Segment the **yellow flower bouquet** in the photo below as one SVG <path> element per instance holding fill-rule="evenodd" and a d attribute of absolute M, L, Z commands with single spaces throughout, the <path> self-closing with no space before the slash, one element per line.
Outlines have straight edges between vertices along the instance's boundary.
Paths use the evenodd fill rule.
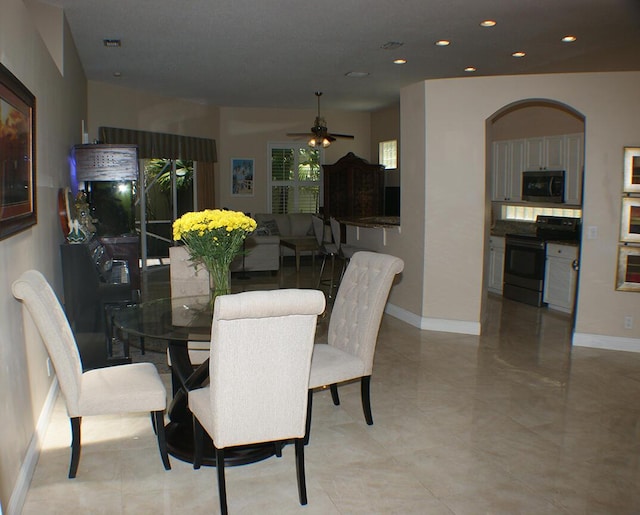
<path fill-rule="evenodd" d="M 215 209 L 186 213 L 173 223 L 173 238 L 177 241 L 183 241 L 192 261 L 204 264 L 210 275 L 213 302 L 218 295 L 228 294 L 230 290 L 229 279 L 229 267 L 235 256 L 241 252 L 243 242 L 248 234 L 254 231 L 257 225 L 255 220 L 241 212 Z"/>

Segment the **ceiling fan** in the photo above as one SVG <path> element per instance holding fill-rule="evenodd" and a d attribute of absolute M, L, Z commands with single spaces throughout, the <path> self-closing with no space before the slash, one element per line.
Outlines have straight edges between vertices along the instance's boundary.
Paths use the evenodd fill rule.
<path fill-rule="evenodd" d="M 310 137 L 308 145 L 313 148 L 322 146 L 324 148 L 328 147 L 330 144 L 338 138 L 354 139 L 353 135 L 330 133 L 328 132 L 325 119 L 320 116 L 320 99 L 322 92 L 316 90 L 315 94 L 317 98 L 318 109 L 314 124 L 309 133 L 290 133 L 286 134 L 293 137 L 308 136 Z"/>

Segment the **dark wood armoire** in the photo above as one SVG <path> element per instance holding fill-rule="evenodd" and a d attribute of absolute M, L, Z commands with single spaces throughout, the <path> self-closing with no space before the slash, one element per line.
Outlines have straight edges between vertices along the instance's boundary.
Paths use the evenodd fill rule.
<path fill-rule="evenodd" d="M 324 177 L 324 215 L 325 219 L 332 217 L 339 219 L 353 219 L 384 215 L 384 166 L 379 164 L 372 164 L 350 152 L 331 165 L 323 165 Z"/>

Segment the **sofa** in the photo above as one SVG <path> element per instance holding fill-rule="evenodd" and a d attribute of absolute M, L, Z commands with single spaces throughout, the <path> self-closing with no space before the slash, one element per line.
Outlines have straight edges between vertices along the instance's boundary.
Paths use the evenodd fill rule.
<path fill-rule="evenodd" d="M 242 256 L 238 256 L 232 263 L 231 272 L 248 271 L 278 271 L 280 267 L 280 238 L 295 237 L 303 237 L 315 241 L 312 223 L 312 213 L 273 214 L 267 213 L 252 214 L 257 223 L 257 229 L 245 239 L 244 269 Z M 283 256 L 294 256 L 294 250 L 283 247 Z M 302 252 L 310 256 L 312 251 Z"/>

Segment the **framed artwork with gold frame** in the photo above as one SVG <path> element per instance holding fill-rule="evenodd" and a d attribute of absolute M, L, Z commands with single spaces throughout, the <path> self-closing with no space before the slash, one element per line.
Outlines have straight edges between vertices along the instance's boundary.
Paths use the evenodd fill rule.
<path fill-rule="evenodd" d="M 37 223 L 36 206 L 35 131 L 35 96 L 6 68 L 0 64 L 0 240 L 33 226 Z"/>
<path fill-rule="evenodd" d="M 640 198 L 622 198 L 622 206 L 621 225 L 620 240 L 624 242 L 631 242 L 640 243 Z"/>
<path fill-rule="evenodd" d="M 640 246 L 626 245 L 619 245 L 618 250 L 618 263 L 616 285 L 616 290 L 623 291 L 640 291 Z"/>
<path fill-rule="evenodd" d="M 623 191 L 626 193 L 640 193 L 640 147 L 624 147 L 624 176 Z"/>

